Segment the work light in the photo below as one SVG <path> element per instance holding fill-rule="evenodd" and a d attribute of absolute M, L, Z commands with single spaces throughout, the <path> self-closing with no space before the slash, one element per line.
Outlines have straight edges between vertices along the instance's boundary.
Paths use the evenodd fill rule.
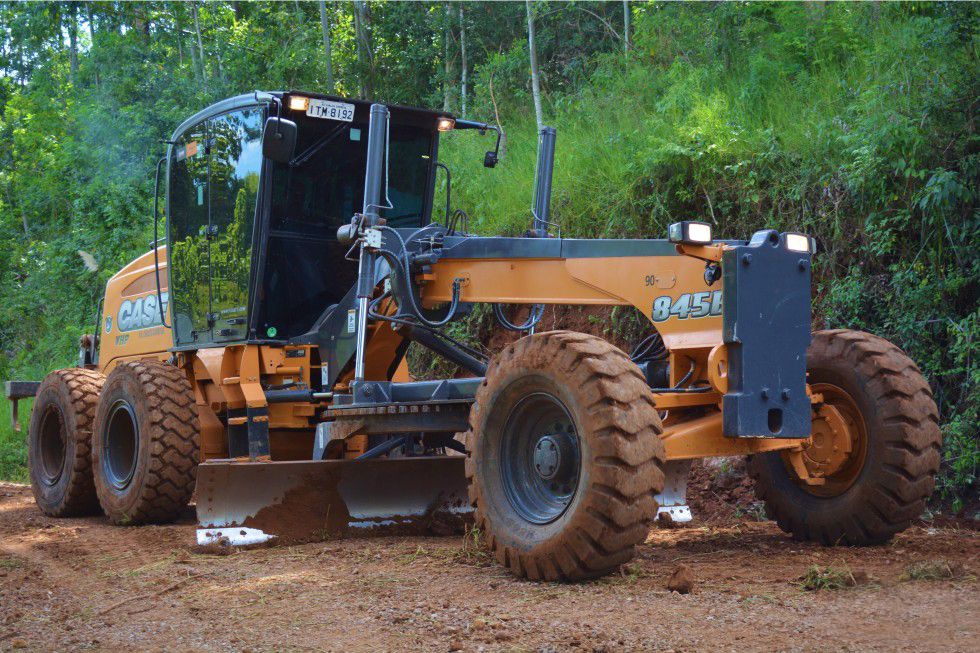
<path fill-rule="evenodd" d="M 294 95 L 289 98 L 289 109 L 296 111 L 306 111 L 309 106 L 309 97 Z"/>
<path fill-rule="evenodd" d="M 436 126 L 438 131 L 443 132 L 447 132 L 453 130 L 455 126 L 455 121 L 452 117 L 442 116 L 437 119 Z"/>
<path fill-rule="evenodd" d="M 692 221 L 683 221 L 670 224 L 668 228 L 668 238 L 670 242 L 688 244 L 709 244 L 712 240 L 712 233 L 711 226 L 707 223 Z"/>
<path fill-rule="evenodd" d="M 814 239 L 806 235 L 798 233 L 785 233 L 784 238 L 787 250 L 802 253 L 813 253 L 815 250 L 815 243 Z"/>

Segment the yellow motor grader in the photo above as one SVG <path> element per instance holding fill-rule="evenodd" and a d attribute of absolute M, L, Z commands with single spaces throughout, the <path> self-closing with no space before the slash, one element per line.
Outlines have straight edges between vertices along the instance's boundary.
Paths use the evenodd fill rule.
<path fill-rule="evenodd" d="M 30 474 L 37 505 L 50 516 L 103 512 L 117 524 L 173 521 L 194 497 L 201 543 L 296 542 L 369 532 L 451 528 L 472 518 L 499 562 L 527 579 L 574 580 L 603 576 L 631 558 L 659 512 L 687 521 L 686 480 L 691 459 L 746 454 L 759 497 L 782 529 L 800 539 L 855 545 L 885 542 L 921 513 L 938 469 L 940 437 L 936 406 L 919 369 L 895 345 L 867 333 L 844 330 L 811 332 L 811 237 L 798 233 L 759 230 L 748 240 L 716 240 L 704 221 L 671 223 L 666 239 L 571 239 L 559 237 L 549 213 L 556 130 L 541 130 L 530 229 L 521 237 L 483 237 L 468 233 L 468 219 L 458 211 L 432 216 L 437 175 L 450 172 L 438 158 L 440 134 L 455 129 L 500 136 L 499 128 L 432 111 L 297 92 L 258 92 L 219 101 L 178 126 L 158 167 L 165 185 L 166 247 L 159 243 L 108 280 L 97 335 L 84 337 L 79 366 L 50 373 L 36 390 L 29 430 Z M 537 330 L 545 305 L 633 306 L 649 321 L 649 333 L 629 354 L 590 334 Z M 443 328 L 480 303 L 490 304 L 499 324 L 524 336 L 491 357 L 450 337 Z M 412 343 L 459 366 L 462 378 L 414 380 L 407 371 L 406 350 Z M 489 169 L 498 161 L 495 148 L 483 160 Z M 517 321 L 506 306 L 524 305 Z"/>

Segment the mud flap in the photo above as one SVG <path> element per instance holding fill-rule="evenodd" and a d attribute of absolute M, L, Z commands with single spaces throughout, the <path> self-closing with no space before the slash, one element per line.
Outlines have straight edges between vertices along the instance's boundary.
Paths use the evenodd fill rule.
<path fill-rule="evenodd" d="M 212 460 L 199 465 L 197 471 L 198 544 L 222 543 L 233 545 L 288 544 L 352 536 L 411 533 L 449 534 L 461 531 L 472 510 L 467 498 L 463 456 L 437 456 L 387 459 L 259 462 Z"/>

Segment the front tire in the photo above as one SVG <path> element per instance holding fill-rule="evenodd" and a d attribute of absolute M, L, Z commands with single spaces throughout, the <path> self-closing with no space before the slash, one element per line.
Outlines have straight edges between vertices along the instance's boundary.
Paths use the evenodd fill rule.
<path fill-rule="evenodd" d="M 755 482 L 755 492 L 782 530 L 799 540 L 818 541 L 826 545 L 864 545 L 885 543 L 921 515 L 932 492 L 940 461 L 941 433 L 938 424 L 938 413 L 930 389 L 916 365 L 895 345 L 874 335 L 851 330 L 816 331 L 807 355 L 808 380 L 812 390 L 837 412 L 836 431 L 815 421 L 811 446 L 803 451 L 808 468 L 822 477 L 822 485 L 804 483 L 789 462 L 790 453 L 780 452 L 751 456 L 747 470 Z M 830 439 L 837 430 L 849 434 L 846 440 Z M 849 454 L 840 461 L 840 451 L 849 449 Z"/>
<path fill-rule="evenodd" d="M 50 372 L 43 380 L 35 396 L 29 429 L 29 471 L 33 495 L 42 512 L 53 517 L 65 517 L 97 514 L 99 505 L 94 487 L 90 452 L 92 427 L 100 392 L 105 380 L 103 374 L 78 367 Z"/>
<path fill-rule="evenodd" d="M 607 575 L 634 556 L 634 547 L 644 541 L 657 511 L 656 495 L 662 491 L 664 455 L 660 420 L 650 391 L 640 371 L 623 352 L 599 338 L 579 333 L 556 331 L 524 337 L 492 360 L 470 413 L 470 428 L 465 437 L 467 451 L 466 472 L 477 526 L 498 561 L 516 575 L 534 580 L 575 581 Z"/>
<path fill-rule="evenodd" d="M 95 419 L 93 435 L 93 460 L 95 484 L 101 506 L 110 520 L 119 525 L 169 522 L 175 520 L 191 498 L 195 485 L 196 467 L 198 460 L 198 420 L 192 388 L 183 371 L 171 365 L 155 361 L 122 362 L 108 375 Z"/>

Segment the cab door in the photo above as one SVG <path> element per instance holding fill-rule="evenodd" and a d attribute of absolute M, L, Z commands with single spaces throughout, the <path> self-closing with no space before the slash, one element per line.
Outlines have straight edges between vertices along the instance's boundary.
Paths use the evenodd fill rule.
<path fill-rule="evenodd" d="M 261 139 L 264 122 L 264 110 L 259 107 L 251 107 L 221 115 L 209 121 L 210 153 L 209 184 L 210 212 L 210 277 L 212 337 L 215 342 L 241 341 L 247 338 L 248 322 L 249 284 L 252 260 L 253 229 L 262 163 Z"/>
<path fill-rule="evenodd" d="M 208 135 L 206 122 L 191 128 L 180 138 L 171 151 L 168 200 L 168 242 L 170 302 L 175 345 L 179 347 L 204 343 L 211 340 L 210 252 L 209 245 Z"/>

